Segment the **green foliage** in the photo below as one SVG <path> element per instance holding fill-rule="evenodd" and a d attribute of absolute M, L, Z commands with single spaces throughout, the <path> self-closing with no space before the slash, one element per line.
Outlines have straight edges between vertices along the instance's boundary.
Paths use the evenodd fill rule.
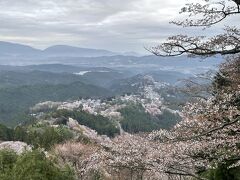
<path fill-rule="evenodd" d="M 107 179 L 103 177 L 105 176 L 101 173 L 103 172 L 98 171 L 94 170 L 96 171 L 92 171 L 90 174 L 92 175 L 90 175 L 90 179 L 95 180 L 102 180 Z"/>
<path fill-rule="evenodd" d="M 0 125 L 0 140 L 7 141 L 20 141 L 25 142 L 34 146 L 34 148 L 38 148 L 40 147 L 49 150 L 53 145 L 64 142 L 65 141 L 72 138 L 73 136 L 72 132 L 67 128 L 63 126 L 60 126 L 55 128 L 48 125 L 42 125 L 35 124 L 26 127 L 22 126 L 18 126 L 14 129 L 7 128 L 6 126 L 2 125 Z"/>
<path fill-rule="evenodd" d="M 160 127 L 155 120 L 150 114 L 145 112 L 145 110 L 140 104 L 136 105 L 132 104 L 134 105 L 130 105 L 120 110 L 120 112 L 123 118 L 120 123 L 121 123 L 123 129 L 128 132 L 131 133 L 145 132 L 149 132 L 155 129 L 159 129 Z"/>
<path fill-rule="evenodd" d="M 53 84 L 49 85 L 50 84 L 43 84 L 29 85 L 0 89 L 0 122 L 1 122 L 7 125 L 14 126 L 25 121 L 26 121 L 26 114 L 28 114 L 29 108 L 42 101 L 65 101 L 71 99 L 85 98 L 92 97 L 105 97 L 112 94 L 108 90 L 98 87 L 91 85 L 85 84 L 81 82 L 76 82 L 69 84 L 56 84 L 58 85 Z"/>
<path fill-rule="evenodd" d="M 106 135 L 110 137 L 112 137 L 119 133 L 119 130 L 114 122 L 110 121 L 109 119 L 104 117 L 100 115 L 93 115 L 83 111 L 73 111 L 63 110 L 59 110 L 53 113 L 53 117 L 57 118 L 58 117 L 62 117 L 62 116 L 67 118 L 70 117 L 78 121 L 79 124 L 84 125 L 90 128 L 95 130 L 101 135 Z"/>
<path fill-rule="evenodd" d="M 56 128 L 45 125 L 33 125 L 32 127 L 28 128 L 27 137 L 23 141 L 34 146 L 36 148 L 40 147 L 45 149 L 48 150 L 54 145 L 65 141 L 72 138 L 73 136 L 72 132 L 65 127 L 61 126 L 60 126 Z"/>
<path fill-rule="evenodd" d="M 160 125 L 162 129 L 171 129 L 177 122 L 181 121 L 181 117 L 177 114 L 175 114 L 167 110 L 163 110 L 161 115 L 159 115 L 157 116 L 158 120 L 157 121 L 159 125 Z"/>
<path fill-rule="evenodd" d="M 18 157 L 16 153 L 12 151 L 5 150 L 1 150 L 0 153 L 0 179 L 3 180 L 10 180 L 12 177 L 12 173 L 13 173 L 12 171 L 14 167 L 14 163 L 16 163 Z"/>
<path fill-rule="evenodd" d="M 119 110 L 123 118 L 120 123 L 121 123 L 122 127 L 125 131 L 130 133 L 147 132 L 151 132 L 152 130 L 156 130 L 162 128 L 163 128 L 167 129 L 176 124 L 177 121 L 180 120 L 180 117 L 168 111 L 164 111 L 163 114 L 159 115 L 156 117 L 151 116 L 149 113 L 145 112 L 145 109 L 139 104 L 132 104 L 120 110 Z"/>
<path fill-rule="evenodd" d="M 1 124 L 0 125 L 0 140 L 5 141 L 12 140 L 13 138 L 13 130 Z"/>
<path fill-rule="evenodd" d="M 214 169 L 210 169 L 203 173 L 202 176 L 205 177 L 210 180 L 240 180 L 240 167 L 233 168 L 229 169 L 228 167 L 230 164 L 226 163 L 228 164 L 222 164 L 218 165 L 218 167 Z"/>
<path fill-rule="evenodd" d="M 21 155 L 17 155 L 17 154 L 11 151 L 10 151 L 2 150 L 4 151 L 0 151 L 0 179 L 3 180 L 8 180 L 12 179 L 17 180 L 67 180 L 73 180 L 74 178 L 74 174 L 72 170 L 68 167 L 60 167 L 53 161 L 46 158 L 45 154 L 39 151 L 35 150 L 31 152 L 26 152 Z"/>
<path fill-rule="evenodd" d="M 24 142 L 25 141 L 28 139 L 28 135 L 27 130 L 25 127 L 21 126 L 17 126 L 16 128 L 15 126 L 14 133 L 14 138 L 13 139 L 15 140 Z"/>
<path fill-rule="evenodd" d="M 216 94 L 218 93 L 218 91 L 222 90 L 222 89 L 227 87 L 231 85 L 231 81 L 227 78 L 225 77 L 228 76 L 226 73 L 217 73 L 214 77 L 213 84 L 212 82 L 213 86 L 213 93 Z"/>

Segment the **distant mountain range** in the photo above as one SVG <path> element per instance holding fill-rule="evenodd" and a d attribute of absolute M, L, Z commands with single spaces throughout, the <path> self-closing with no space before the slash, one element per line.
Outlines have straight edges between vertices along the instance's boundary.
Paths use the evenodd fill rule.
<path fill-rule="evenodd" d="M 56 57 L 59 56 L 76 57 L 90 57 L 107 56 L 112 56 L 117 55 L 117 53 L 105 50 L 97 49 L 91 49 L 75 47 L 64 45 L 55 45 L 57 46 L 52 46 L 42 51 L 45 55 Z"/>
<path fill-rule="evenodd" d="M 36 49 L 30 46 L 0 41 L 0 65 L 10 65 L 19 66 L 34 65 L 45 64 L 45 66 L 41 69 L 46 69 L 50 68 L 47 64 L 58 64 L 71 65 L 75 67 L 101 67 L 113 69 L 119 71 L 125 72 L 126 70 L 135 74 L 147 73 L 151 71 L 174 71 L 189 74 L 203 73 L 209 70 L 216 69 L 218 65 L 222 62 L 221 56 L 208 58 L 207 60 L 203 60 L 199 58 L 190 59 L 185 56 L 171 57 L 164 58 L 153 55 L 145 56 L 139 56 L 135 52 L 118 53 L 100 49 L 91 49 L 75 47 L 64 45 L 60 45 L 52 46 L 44 50 Z M 59 66 L 56 71 L 60 71 Z M 82 71 L 88 71 L 87 69 Z"/>
<path fill-rule="evenodd" d="M 57 45 L 49 47 L 43 50 L 37 49 L 30 46 L 20 44 L 1 41 L 0 42 L 0 55 L 6 57 L 20 57 L 30 57 L 34 56 L 43 57 L 96 57 L 105 56 L 126 55 L 133 55 L 138 56 L 140 55 L 134 52 L 119 53 L 101 49 L 96 49 L 84 48 L 76 47 L 65 45 Z"/>
<path fill-rule="evenodd" d="M 19 44 L 6 42 L 0 41 L 0 55 L 6 56 L 10 56 L 25 55 L 31 55 L 36 54 L 42 52 L 39 50 L 26 45 Z"/>

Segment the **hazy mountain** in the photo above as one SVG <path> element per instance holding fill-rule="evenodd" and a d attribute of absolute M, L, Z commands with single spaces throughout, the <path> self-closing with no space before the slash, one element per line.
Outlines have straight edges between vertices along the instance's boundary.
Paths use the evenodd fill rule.
<path fill-rule="evenodd" d="M 21 44 L 8 42 L 0 41 L 0 55 L 5 57 L 9 55 L 9 58 L 14 57 L 28 57 L 33 58 L 31 57 L 35 56 L 35 58 L 42 57 L 48 58 L 49 57 L 91 57 L 108 56 L 112 56 L 121 54 L 125 54 L 123 53 L 118 53 L 106 50 L 100 49 L 83 48 L 70 46 L 66 45 L 57 45 L 49 47 L 43 50 L 33 48 L 33 47 Z M 132 52 L 132 54 L 138 54 L 133 52 Z"/>
<path fill-rule="evenodd" d="M 19 56 L 17 55 L 23 56 L 36 54 L 40 53 L 40 50 L 36 49 L 26 45 L 24 45 L 13 43 L 0 41 L 0 55 L 7 56 Z"/>
<path fill-rule="evenodd" d="M 85 67 L 68 65 L 60 64 L 41 64 L 39 65 L 18 66 L 2 65 L 0 65 L 0 72 L 3 71 L 43 71 L 55 73 L 67 73 L 76 74 L 83 71 L 92 72 L 115 72 L 115 70 L 109 68 L 101 67 Z"/>
<path fill-rule="evenodd" d="M 191 74 L 187 74 L 179 72 L 174 71 L 170 71 L 164 70 L 166 71 L 160 70 L 158 71 L 149 72 L 147 75 L 149 75 L 153 77 L 156 81 L 170 83 L 168 84 L 175 85 L 176 85 L 180 83 L 181 85 L 181 80 L 186 79 L 193 76 Z"/>
<path fill-rule="evenodd" d="M 122 79 L 114 80 L 111 85 L 110 89 L 114 92 L 120 93 L 131 93 L 136 92 L 140 89 L 139 88 L 145 85 L 150 83 L 151 85 L 151 81 L 149 81 L 147 77 L 149 77 L 153 78 L 153 80 L 160 83 L 164 85 L 165 84 L 171 86 L 175 86 L 179 84 L 177 83 L 181 83 L 180 80 L 190 78 L 188 77 L 193 77 L 189 74 L 186 74 L 178 72 L 172 71 L 164 71 L 158 70 L 160 71 L 155 71 L 149 72 L 145 74 L 140 74 L 130 77 Z"/>
<path fill-rule="evenodd" d="M 13 87 L 30 85 L 45 84 L 55 85 L 58 84 L 69 84 L 75 82 L 83 82 L 82 77 L 74 75 L 74 74 L 61 73 L 57 73 L 38 71 L 0 71 L 0 88 Z"/>
<path fill-rule="evenodd" d="M 35 49 L 29 46 L 5 42 L 0 42 L 0 65 L 25 65 L 48 64 L 57 64 L 74 65 L 74 67 L 102 67 L 109 68 L 120 71 L 128 71 L 132 72 L 136 75 L 137 74 L 146 73 L 150 71 L 156 71 L 160 70 L 167 71 L 175 71 L 188 74 L 191 73 L 191 74 L 202 73 L 207 71 L 211 69 L 216 69 L 218 64 L 222 63 L 222 58 L 218 57 L 212 58 L 208 58 L 207 60 L 203 60 L 198 58 L 191 59 L 185 56 L 171 57 L 167 58 L 154 56 L 153 55 L 137 57 L 137 54 L 130 52 L 136 56 L 117 55 L 117 53 L 105 50 L 95 49 L 91 49 L 75 47 L 63 45 L 58 45 L 50 47 L 44 50 Z M 74 69 L 75 73 L 79 68 L 67 67 L 69 68 L 68 72 L 70 72 Z M 48 69 L 47 65 L 40 70 Z M 56 68 L 55 72 L 58 71 L 62 71 Z M 81 71 L 89 71 L 87 70 L 78 70 Z"/>
<path fill-rule="evenodd" d="M 140 57 L 144 55 L 131 51 L 127 52 L 122 53 L 122 55 L 127 56 L 133 56 Z"/>
<path fill-rule="evenodd" d="M 82 48 L 70 46 L 64 45 L 55 45 L 57 46 L 52 46 L 48 48 L 43 51 L 45 55 L 49 56 L 53 56 L 59 57 L 57 56 L 72 57 L 90 57 L 107 56 L 111 56 L 116 55 L 118 54 L 110 51 L 98 49 L 94 49 Z"/>
<path fill-rule="evenodd" d="M 175 71 L 188 74 L 191 73 L 191 74 L 202 73 L 207 71 L 211 69 L 216 69 L 218 65 L 222 62 L 222 59 L 218 57 L 215 57 L 204 60 L 197 58 L 191 59 L 185 56 L 173 57 L 166 58 L 162 57 L 152 56 L 141 56 L 143 57 L 128 56 L 116 55 L 118 56 L 90 57 L 77 57 L 73 58 L 69 57 L 63 57 L 48 59 L 46 63 L 54 62 L 57 63 L 73 65 L 77 66 L 96 67 L 105 67 L 117 70 L 123 71 L 127 70 L 135 73 L 136 74 L 142 73 L 146 73 L 150 71 L 156 71 L 160 70 L 165 71 Z"/>

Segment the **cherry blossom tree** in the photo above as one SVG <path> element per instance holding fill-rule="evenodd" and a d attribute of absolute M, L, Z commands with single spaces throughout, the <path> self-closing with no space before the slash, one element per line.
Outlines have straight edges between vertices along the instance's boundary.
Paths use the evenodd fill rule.
<path fill-rule="evenodd" d="M 169 132 L 158 131 L 154 132 L 149 136 L 151 140 L 161 142 L 164 149 L 168 149 L 165 154 L 159 153 L 159 159 L 164 160 L 159 164 L 162 164 L 166 173 L 172 174 L 176 174 L 194 177 L 198 179 L 204 179 L 201 173 L 209 170 L 218 168 L 224 165 L 226 169 L 226 174 L 233 168 L 239 167 L 240 163 L 240 150 L 239 146 L 240 140 L 240 70 L 240 30 L 237 26 L 225 26 L 223 34 L 219 34 L 213 37 L 206 37 L 200 36 L 194 37 L 190 37 L 186 35 L 177 35 L 168 38 L 166 42 L 150 49 L 151 52 L 158 56 L 177 56 L 185 54 L 192 56 L 196 56 L 207 57 L 219 54 L 226 56 L 227 61 L 220 66 L 219 72 L 215 75 L 210 93 L 212 94 L 206 98 L 198 97 L 196 101 L 187 103 L 182 112 L 183 120 L 179 123 Z M 205 27 L 205 30 L 210 27 L 226 19 L 231 16 L 235 16 L 240 15 L 240 1 L 236 0 L 227 0 L 223 1 L 217 0 L 203 0 L 196 3 L 191 3 L 182 8 L 181 13 L 186 13 L 190 16 L 186 20 L 171 22 L 177 25 L 187 27 Z"/>

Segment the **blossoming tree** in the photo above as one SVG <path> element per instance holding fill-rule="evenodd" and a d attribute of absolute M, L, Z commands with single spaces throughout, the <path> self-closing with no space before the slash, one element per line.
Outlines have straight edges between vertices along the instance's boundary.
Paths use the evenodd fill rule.
<path fill-rule="evenodd" d="M 186 35 L 178 35 L 170 37 L 166 42 L 150 49 L 151 52 L 159 56 L 176 56 L 186 54 L 190 56 L 196 56 L 207 57 L 219 54 L 225 56 L 227 62 L 222 64 L 219 71 L 216 75 L 212 87 L 212 96 L 207 99 L 198 98 L 197 101 L 191 102 L 186 105 L 183 111 L 183 120 L 179 123 L 169 132 L 155 131 L 150 136 L 152 140 L 161 142 L 165 150 L 167 146 L 171 147 L 166 151 L 165 155 L 160 153 L 159 158 L 165 161 L 165 173 L 191 176 L 200 179 L 208 178 L 210 175 L 201 175 L 213 169 L 223 168 L 224 172 L 220 179 L 233 179 L 234 175 L 231 174 L 231 170 L 240 166 L 240 130 L 240 50 L 240 31 L 237 22 L 235 26 L 225 26 L 224 33 L 211 37 L 206 37 L 200 36 L 194 37 L 190 37 Z M 183 21 L 172 22 L 178 26 L 203 27 L 208 28 L 229 18 L 227 17 L 240 15 L 240 0 L 227 0 L 223 1 L 217 0 L 203 0 L 196 3 L 191 3 L 182 8 L 181 13 L 188 13 L 189 17 Z"/>

